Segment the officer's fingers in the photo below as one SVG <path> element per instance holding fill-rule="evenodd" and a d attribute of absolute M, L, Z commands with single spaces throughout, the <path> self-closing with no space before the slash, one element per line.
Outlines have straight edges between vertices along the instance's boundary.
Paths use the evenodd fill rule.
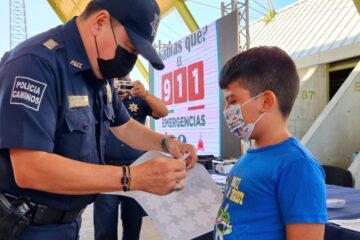
<path fill-rule="evenodd" d="M 187 177 L 187 172 L 184 170 L 180 171 L 174 172 L 174 177 L 176 182 L 180 182 L 181 181 Z"/>
<path fill-rule="evenodd" d="M 140 91 L 141 93 L 141 88 L 137 88 L 135 87 L 131 90 L 135 93 L 138 94 Z"/>
<path fill-rule="evenodd" d="M 120 93 L 120 98 L 123 99 L 129 94 L 126 93 L 122 93 L 121 95 Z"/>
<path fill-rule="evenodd" d="M 176 147 L 172 148 L 171 153 L 175 158 L 179 158 L 179 159 L 183 157 L 183 154 L 178 146 L 174 146 Z"/>
<path fill-rule="evenodd" d="M 187 159 L 186 161 L 187 169 L 189 169 L 193 168 L 193 167 L 196 163 L 198 159 L 197 156 L 196 152 L 194 150 Z"/>
<path fill-rule="evenodd" d="M 185 184 L 184 180 L 182 180 L 177 183 L 178 186 L 181 190 L 185 188 Z"/>
<path fill-rule="evenodd" d="M 186 161 L 186 165 L 188 170 L 192 169 L 193 168 L 197 161 L 198 160 L 192 157 L 189 157 Z"/>
<path fill-rule="evenodd" d="M 187 153 L 188 154 L 189 154 L 188 158 L 186 160 L 187 169 L 191 169 L 195 164 L 197 160 L 197 156 L 196 152 L 195 147 L 189 144 L 183 144 L 182 147 L 182 151 Z"/>
<path fill-rule="evenodd" d="M 134 85 L 143 85 L 143 83 L 141 81 L 137 80 L 135 82 L 134 80 Z"/>
<path fill-rule="evenodd" d="M 135 96 L 137 96 L 139 93 L 139 89 L 134 88 L 131 90 L 131 94 Z"/>
<path fill-rule="evenodd" d="M 186 169 L 186 165 L 185 161 L 181 158 L 177 158 L 179 159 L 174 159 L 170 160 L 171 165 L 170 166 L 171 170 L 175 172 L 180 172 L 185 170 Z"/>

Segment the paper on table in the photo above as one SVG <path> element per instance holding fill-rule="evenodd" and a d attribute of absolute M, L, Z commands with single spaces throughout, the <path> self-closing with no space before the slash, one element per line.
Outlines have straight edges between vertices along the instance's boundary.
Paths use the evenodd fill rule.
<path fill-rule="evenodd" d="M 359 232 L 360 232 L 360 219 L 343 220 L 339 220 L 333 219 L 335 220 L 329 220 L 329 222 L 334 223 L 344 228 Z"/>
<path fill-rule="evenodd" d="M 185 189 L 179 192 L 174 192 L 166 196 L 160 196 L 140 191 L 103 193 L 104 194 L 110 194 L 121 195 L 131 197 L 137 200 L 151 218 L 163 239 L 179 240 L 187 239 L 191 239 L 212 231 L 220 204 L 222 200 L 222 193 L 206 170 L 202 165 L 198 164 L 188 172 L 188 176 L 185 180 Z M 166 155 L 160 152 L 150 151 L 141 156 L 133 165 L 136 165 L 156 157 Z"/>
<path fill-rule="evenodd" d="M 223 175 L 212 174 L 211 176 L 212 178 L 216 183 L 223 184 L 224 184 L 225 186 L 226 182 L 227 177 Z"/>

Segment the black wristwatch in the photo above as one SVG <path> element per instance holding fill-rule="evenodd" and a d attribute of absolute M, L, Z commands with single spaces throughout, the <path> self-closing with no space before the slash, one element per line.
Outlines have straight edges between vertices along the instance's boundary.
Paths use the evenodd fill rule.
<path fill-rule="evenodd" d="M 172 135 L 166 135 L 161 141 L 161 143 L 162 151 L 166 153 L 169 153 L 168 144 L 168 139 L 176 139 L 176 136 Z"/>

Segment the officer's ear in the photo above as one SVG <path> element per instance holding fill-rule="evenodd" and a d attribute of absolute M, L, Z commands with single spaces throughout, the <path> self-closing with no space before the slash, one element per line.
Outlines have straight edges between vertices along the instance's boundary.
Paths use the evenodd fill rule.
<path fill-rule="evenodd" d="M 105 26 L 109 24 L 110 24 L 110 19 L 111 17 L 108 11 L 104 10 L 102 10 L 94 14 L 94 15 L 92 23 L 92 32 L 94 36 L 96 36 L 102 32 L 104 27 Z"/>

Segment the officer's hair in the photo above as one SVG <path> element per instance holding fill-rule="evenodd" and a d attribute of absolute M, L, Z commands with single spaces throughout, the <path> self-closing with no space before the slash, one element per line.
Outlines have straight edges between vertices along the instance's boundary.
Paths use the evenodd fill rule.
<path fill-rule="evenodd" d="M 285 119 L 289 116 L 299 90 L 299 76 L 298 76 L 295 64 L 286 52 L 277 47 L 256 47 L 239 54 L 229 60 L 223 68 L 220 74 L 220 85 L 221 89 L 226 89 L 232 82 L 236 82 L 243 88 L 249 91 L 250 95 L 253 97 L 267 90 L 272 91 L 276 96 L 279 103 L 280 112 Z"/>
<path fill-rule="evenodd" d="M 100 11 L 105 10 L 104 8 L 100 6 L 97 2 L 93 1 L 90 1 L 83 12 L 81 13 L 80 17 L 85 20 L 89 18 L 92 15 Z M 116 19 L 111 16 L 111 19 L 112 23 L 118 24 L 119 23 Z"/>

